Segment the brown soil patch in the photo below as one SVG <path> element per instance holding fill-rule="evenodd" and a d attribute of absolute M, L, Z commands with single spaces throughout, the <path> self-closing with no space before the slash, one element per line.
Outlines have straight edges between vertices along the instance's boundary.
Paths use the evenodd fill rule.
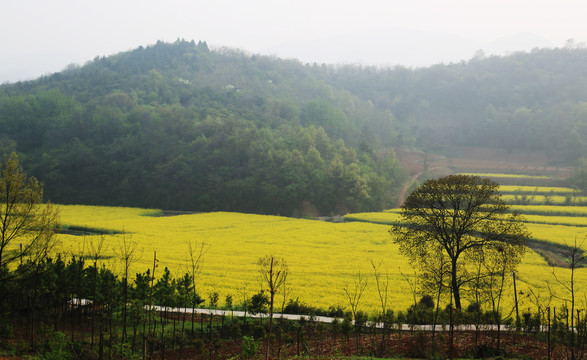
<path fill-rule="evenodd" d="M 407 172 L 411 176 L 424 171 L 425 167 L 435 176 L 441 176 L 461 172 L 478 172 L 534 175 L 551 176 L 556 179 L 565 179 L 571 174 L 571 169 L 567 167 L 552 165 L 546 156 L 535 153 L 510 153 L 498 149 L 471 147 L 466 147 L 452 152 L 450 156 L 398 148 L 395 151 L 401 165 Z"/>
<path fill-rule="evenodd" d="M 300 345 L 299 355 L 306 359 L 338 359 L 350 356 L 403 357 L 407 359 L 415 359 L 428 358 L 435 353 L 449 358 L 451 351 L 454 358 L 496 358 L 500 354 L 507 358 L 517 358 L 546 359 L 548 351 L 548 342 L 535 335 L 526 335 L 506 333 L 502 333 L 500 349 L 497 348 L 497 338 L 495 334 L 486 332 L 480 333 L 477 339 L 474 332 L 456 332 L 451 345 L 450 332 L 436 333 L 433 339 L 432 333 L 422 332 L 394 334 L 387 337 L 383 345 L 381 335 L 362 335 L 358 342 L 354 334 L 347 338 L 341 335 L 335 338 L 329 335 L 320 336 L 307 334 L 304 341 Z M 190 348 L 183 349 L 182 359 L 198 360 L 202 359 L 225 359 L 238 357 L 241 349 L 240 341 L 226 341 L 219 347 L 213 348 L 206 346 L 200 349 Z M 279 358 L 284 359 L 293 358 L 298 355 L 298 350 L 296 334 L 291 332 L 282 338 L 281 349 L 274 340 L 270 358 L 275 359 Z M 568 359 L 566 350 L 562 345 L 551 344 L 551 359 Z M 165 359 L 178 359 L 178 352 L 166 351 Z M 255 359 L 260 359 L 264 353 L 264 344 L 260 342 L 259 351 Z M 155 354 L 154 359 L 160 359 L 160 355 Z"/>

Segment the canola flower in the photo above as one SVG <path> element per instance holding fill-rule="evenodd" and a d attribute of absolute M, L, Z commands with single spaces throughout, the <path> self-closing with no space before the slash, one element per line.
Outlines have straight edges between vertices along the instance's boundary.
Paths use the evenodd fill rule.
<path fill-rule="evenodd" d="M 393 225 L 401 221 L 401 213 L 394 211 L 386 211 L 384 212 L 379 212 L 357 213 L 349 214 L 344 216 L 345 221 L 352 221 L 367 222 L 377 224 Z"/>
<path fill-rule="evenodd" d="M 396 211 L 387 211 L 383 212 L 356 213 L 343 216 L 346 221 L 352 221 L 367 222 L 377 224 L 393 225 L 399 223 L 401 220 L 401 214 Z M 560 225 L 565 225 L 579 227 L 587 227 L 587 217 L 577 216 L 559 216 L 537 215 L 524 215 L 526 223 Z M 521 214 L 525 214 L 522 210 Z"/>
<path fill-rule="evenodd" d="M 505 178 L 527 179 L 549 179 L 552 177 L 546 176 L 531 175 L 517 174 L 511 174 L 491 173 L 460 173 L 457 175 L 470 175 L 484 177 Z"/>
<path fill-rule="evenodd" d="M 535 215 L 552 216 L 555 218 L 559 216 L 587 216 L 587 206 L 576 206 L 554 205 L 510 205 L 510 208 L 513 212 L 514 210 L 526 215 Z"/>
<path fill-rule="evenodd" d="M 187 272 L 188 243 L 207 244 L 202 271 L 197 278 L 197 291 L 206 298 L 213 292 L 218 292 L 221 300 L 230 294 L 238 304 L 261 289 L 257 264 L 258 259 L 269 253 L 286 259 L 290 272 L 284 290 L 277 295 L 277 309 L 281 307 L 283 300 L 298 299 L 306 304 L 325 309 L 332 305 L 350 309 L 343 288 L 352 284 L 359 272 L 370 282 L 358 308 L 373 315 L 381 310 L 370 261 L 383 261 L 381 271 L 389 274 L 391 287 L 389 297 L 390 307 L 396 311 L 405 311 L 413 302 L 413 294 L 407 279 L 418 287 L 416 275 L 407 260 L 400 255 L 388 232 L 389 225 L 365 222 L 329 223 L 320 221 L 223 212 L 162 217 L 160 211 L 148 209 L 66 205 L 60 205 L 62 223 L 70 227 L 88 228 L 121 233 L 89 236 L 58 235 L 62 245 L 59 250 L 67 256 L 87 255 L 101 238 L 104 242 L 101 263 L 121 273 L 123 264 L 117 258 L 117 252 L 123 236 L 136 244 L 138 259 L 133 265 L 130 273 L 143 272 L 152 267 L 154 250 L 159 261 L 156 276 L 161 274 L 164 267 L 168 267 L 177 278 Z M 539 294 L 544 297 L 552 291 L 564 293 L 561 286 L 555 282 L 551 269 L 539 254 L 529 250 L 517 272 L 518 290 L 526 294 Z M 556 243 L 567 242 L 582 234 L 586 227 L 539 224 L 528 224 L 535 238 Z M 370 217 L 376 221 L 400 219 L 397 209 L 379 213 L 353 214 L 346 217 Z M 576 271 L 577 289 L 587 289 L 587 268 Z M 513 290 L 505 294 L 505 304 L 513 305 Z M 532 307 L 536 299 L 522 297 L 519 302 Z M 559 278 L 569 278 L 569 269 L 557 269 Z M 548 299 L 552 302 L 560 304 L 560 300 Z"/>
<path fill-rule="evenodd" d="M 564 187 L 543 187 L 527 186 L 505 185 L 500 185 L 499 189 L 502 194 L 507 193 L 515 193 L 538 194 L 550 194 L 554 195 L 556 194 L 560 195 L 561 194 L 565 195 L 570 194 L 570 195 L 577 194 L 581 192 L 572 188 Z"/>
<path fill-rule="evenodd" d="M 555 216 L 533 215 L 523 215 L 527 223 L 543 224 L 560 225 L 565 225 L 579 227 L 587 227 L 587 217 L 579 216 Z"/>
<path fill-rule="evenodd" d="M 258 273 L 257 260 L 269 253 L 286 259 L 290 272 L 286 285 L 286 300 L 298 298 L 306 304 L 323 308 L 331 306 L 347 306 L 343 289 L 359 272 L 368 276 L 372 273 L 370 259 L 377 261 L 382 259 L 389 268 L 391 280 L 396 284 L 394 291 L 408 292 L 409 286 L 397 270 L 401 268 L 410 276 L 411 272 L 408 262 L 398 252 L 387 232 L 387 226 L 364 223 L 335 224 L 318 221 L 294 219 L 282 217 L 231 213 L 211 213 L 163 217 L 143 216 L 154 212 L 142 209 L 110 208 L 112 213 L 102 213 L 107 209 L 79 206 L 60 206 L 62 222 L 66 225 L 119 231 L 136 243 L 141 258 L 133 267 L 133 272 L 143 272 L 152 266 L 153 252 L 157 252 L 160 268 L 169 267 L 173 275 L 178 276 L 186 272 L 188 257 L 187 250 L 189 241 L 205 242 L 208 246 L 198 284 L 198 291 L 206 298 L 210 292 L 218 292 L 221 299 L 231 294 L 237 303 L 244 291 L 249 297 L 261 289 Z M 59 235 L 63 245 L 61 250 L 67 254 L 87 254 L 91 244 L 103 236 L 84 237 L 68 235 Z M 120 272 L 122 267 L 115 254 L 122 235 L 104 235 L 105 264 Z M 364 305 L 366 309 L 375 309 L 379 301 L 372 288 L 370 296 L 365 296 Z M 393 300 L 394 308 L 403 309 L 409 306 L 411 298 L 397 297 Z"/>
<path fill-rule="evenodd" d="M 530 205 L 550 205 L 548 204 L 561 205 L 565 204 L 569 205 L 582 204 L 587 204 L 587 196 L 569 196 L 555 195 L 551 196 L 547 195 L 526 195 L 524 194 L 520 195 L 506 194 L 501 196 L 503 200 L 509 203 L 515 203 L 521 201 Z"/>

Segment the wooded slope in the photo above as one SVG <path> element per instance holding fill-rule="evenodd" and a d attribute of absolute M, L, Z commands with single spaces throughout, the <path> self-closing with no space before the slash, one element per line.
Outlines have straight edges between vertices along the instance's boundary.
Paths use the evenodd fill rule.
<path fill-rule="evenodd" d="M 576 159 L 587 156 L 587 80 L 579 75 L 587 72 L 587 50 L 579 49 L 540 50 L 503 57 L 475 58 L 465 62 L 420 69 L 314 65 L 227 49 L 210 51 L 206 44 L 179 40 L 172 44 L 164 42 L 92 61 L 37 80 L 0 86 L 0 152 L 17 151 L 27 172 L 45 182 L 45 197 L 53 202 L 134 206 L 195 211 L 221 210 L 288 215 L 310 215 L 380 210 L 391 206 L 404 178 L 392 149 L 401 146 L 457 155 L 463 145 L 503 148 L 513 151 L 541 151 L 559 163 L 572 164 Z"/>

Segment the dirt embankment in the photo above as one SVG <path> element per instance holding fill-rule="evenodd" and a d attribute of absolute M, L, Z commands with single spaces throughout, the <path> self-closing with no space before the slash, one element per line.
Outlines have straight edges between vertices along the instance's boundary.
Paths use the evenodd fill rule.
<path fill-rule="evenodd" d="M 509 153 L 503 150 L 486 148 L 467 147 L 450 151 L 451 155 L 397 148 L 395 151 L 401 165 L 406 171 L 410 177 L 423 172 L 428 172 L 433 176 L 440 176 L 462 172 L 495 173 L 534 175 L 548 176 L 555 181 L 568 178 L 571 173 L 571 167 L 552 165 L 549 158 L 543 155 L 535 153 Z"/>

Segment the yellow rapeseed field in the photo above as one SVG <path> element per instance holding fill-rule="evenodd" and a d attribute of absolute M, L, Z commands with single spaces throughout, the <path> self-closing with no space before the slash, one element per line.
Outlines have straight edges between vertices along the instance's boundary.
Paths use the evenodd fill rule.
<path fill-rule="evenodd" d="M 350 214 L 344 216 L 345 221 L 361 221 L 373 223 L 378 224 L 382 224 L 389 225 L 397 223 L 401 220 L 401 215 L 399 211 L 387 211 L 383 212 L 356 213 Z"/>
<path fill-rule="evenodd" d="M 459 175 L 471 175 L 483 177 L 505 178 L 527 179 L 550 179 L 550 177 L 548 176 L 531 175 L 517 174 L 511 174 L 491 173 L 459 173 Z"/>
<path fill-rule="evenodd" d="M 501 193 L 518 193 L 541 194 L 579 194 L 580 192 L 574 189 L 566 187 L 547 187 L 539 186 L 541 187 L 531 186 L 503 185 L 500 185 L 499 189 Z"/>
<path fill-rule="evenodd" d="M 287 282 L 286 298 L 299 299 L 307 304 L 324 308 L 347 304 L 343 289 L 359 273 L 370 276 L 372 272 L 370 261 L 384 261 L 382 269 L 387 268 L 394 286 L 392 300 L 395 308 L 401 309 L 409 307 L 410 297 L 396 295 L 409 292 L 409 286 L 398 270 L 412 276 L 412 271 L 406 260 L 400 255 L 387 232 L 388 226 L 363 223 L 334 224 L 318 221 L 294 219 L 282 217 L 231 213 L 211 213 L 162 217 L 144 216 L 156 212 L 151 210 L 81 206 L 60 206 L 62 221 L 65 225 L 124 231 L 127 239 L 136 242 L 141 258 L 133 267 L 134 272 L 143 271 L 152 266 L 154 250 L 159 260 L 159 275 L 164 267 L 169 267 L 173 274 L 178 275 L 187 271 L 188 251 L 188 242 L 206 243 L 208 247 L 198 289 L 205 298 L 214 290 L 223 298 L 230 293 L 237 303 L 242 300 L 243 288 L 246 296 L 250 297 L 261 288 L 257 264 L 258 258 L 271 254 L 285 258 L 291 272 Z M 87 253 L 91 242 L 97 243 L 99 236 L 84 237 L 60 234 L 63 252 L 69 254 Z M 115 254 L 123 235 L 105 235 L 105 254 L 113 257 L 106 264 L 120 271 L 122 267 Z M 374 309 L 378 302 L 373 289 L 368 289 L 362 304 L 367 309 Z"/>
<path fill-rule="evenodd" d="M 554 196 L 547 195 L 521 195 L 506 194 L 502 195 L 502 199 L 507 202 L 525 201 L 531 205 L 550 205 L 548 204 L 557 205 L 568 205 L 583 204 L 587 203 L 587 196 L 571 196 L 553 195 Z"/>
<path fill-rule="evenodd" d="M 583 234 L 581 227 L 584 227 L 587 232 L 587 217 L 579 216 L 563 216 L 541 215 L 524 214 L 524 218 L 528 224 L 538 224 L 561 225 L 571 226 L 579 234 Z M 397 223 L 401 220 L 401 215 L 399 211 L 387 211 L 383 212 L 356 213 L 347 215 L 344 217 L 346 221 L 359 221 L 380 224 L 391 225 Z M 520 206 L 517 208 L 523 210 L 524 206 Z M 574 227 L 580 227 L 577 229 Z"/>
<path fill-rule="evenodd" d="M 553 205 L 511 205 L 509 209 L 517 211 L 523 214 L 545 215 L 550 216 L 587 216 L 587 206 L 575 206 Z"/>
<path fill-rule="evenodd" d="M 400 255 L 388 232 L 390 226 L 363 222 L 333 223 L 311 220 L 224 212 L 156 217 L 161 211 L 144 209 L 87 206 L 59 205 L 62 223 L 67 226 L 92 228 L 126 233 L 115 235 L 104 235 L 104 255 L 110 258 L 101 261 L 120 273 L 122 268 L 117 252 L 123 238 L 136 243 L 137 253 L 140 257 L 133 265 L 132 273 L 145 271 L 152 266 L 154 250 L 159 261 L 156 275 L 160 275 L 164 267 L 169 267 L 175 277 L 187 272 L 188 243 L 206 244 L 207 251 L 204 257 L 203 270 L 198 279 L 198 291 L 206 300 L 211 292 L 218 292 L 221 300 L 230 294 L 236 303 L 241 303 L 244 296 L 249 297 L 262 288 L 259 279 L 257 260 L 268 253 L 285 259 L 289 266 L 290 275 L 287 280 L 285 295 L 287 299 L 297 299 L 309 305 L 324 308 L 339 306 L 348 309 L 348 301 L 343 290 L 345 286 L 352 286 L 355 277 L 361 272 L 368 280 L 369 284 L 359 306 L 364 311 L 375 314 L 380 306 L 370 261 L 383 262 L 381 269 L 390 273 L 390 305 L 395 310 L 404 310 L 413 303 L 413 295 L 407 279 L 414 282 L 414 272 L 405 258 Z M 540 255 L 529 250 L 518 272 L 518 290 L 523 292 L 520 302 L 528 307 L 534 306 L 532 301 L 537 295 L 544 304 L 550 292 L 548 285 L 561 296 L 565 293 L 555 280 L 551 269 Z M 538 238 L 559 243 L 571 241 L 578 235 L 585 234 L 577 232 L 578 227 L 538 224 L 530 224 L 530 229 Z M 61 245 L 59 251 L 67 256 L 89 254 L 92 244 L 96 245 L 102 236 L 77 236 L 60 234 Z M 587 289 L 587 269 L 581 269 L 576 273 L 577 289 Z M 557 269 L 558 278 L 569 278 L 569 269 Z M 397 210 L 378 214 L 377 216 L 399 218 Z M 508 291 L 507 302 L 512 305 L 513 291 Z M 583 290 L 580 300 L 586 297 Z"/>

